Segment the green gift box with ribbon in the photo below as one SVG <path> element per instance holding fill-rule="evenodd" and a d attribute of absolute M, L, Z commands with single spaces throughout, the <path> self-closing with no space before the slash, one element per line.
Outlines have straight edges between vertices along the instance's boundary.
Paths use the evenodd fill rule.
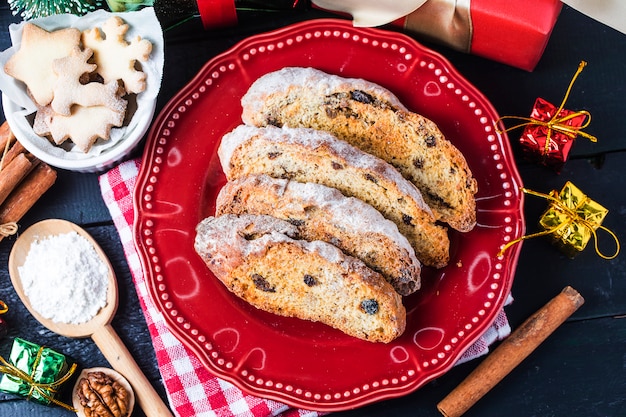
<path fill-rule="evenodd" d="M 572 258 L 584 249 L 602 223 L 608 212 L 606 208 L 591 199 L 572 183 L 568 181 L 559 193 L 553 191 L 552 195 L 553 199 L 547 209 L 539 219 L 539 226 L 549 234 L 554 244 L 558 247 L 567 255 Z"/>
<path fill-rule="evenodd" d="M 27 398 L 46 405 L 55 404 L 72 410 L 72 408 L 57 399 L 60 389 L 65 382 L 70 379 L 76 368 L 76 364 L 70 362 L 66 356 L 49 348 L 40 346 L 20 338 L 15 338 L 13 343 L 8 361 L 0 356 L 0 371 L 2 375 L 0 379 L 0 390 Z"/>

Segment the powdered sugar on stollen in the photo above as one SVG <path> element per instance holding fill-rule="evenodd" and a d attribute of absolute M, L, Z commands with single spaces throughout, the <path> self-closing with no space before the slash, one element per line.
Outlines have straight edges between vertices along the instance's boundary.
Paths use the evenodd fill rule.
<path fill-rule="evenodd" d="M 343 159 L 349 164 L 357 168 L 371 170 L 378 173 L 387 178 L 397 186 L 400 192 L 411 197 L 423 211 L 432 217 L 432 212 L 423 199 L 421 192 L 411 183 L 400 175 L 401 174 L 385 161 L 361 150 L 344 141 L 338 139 L 328 132 L 306 128 L 278 128 L 273 126 L 259 127 L 240 125 L 223 137 L 218 150 L 218 155 L 227 178 L 231 170 L 230 162 L 235 151 L 246 142 L 255 140 L 264 141 L 272 141 L 298 145 L 309 148 L 313 150 L 322 146 L 328 147 L 334 154 Z"/>
<path fill-rule="evenodd" d="M 241 101 L 243 109 L 242 118 L 245 124 L 257 125 L 256 118 L 263 114 L 262 107 L 266 105 L 266 98 L 277 92 L 293 89 L 308 89 L 312 91 L 319 91 L 324 95 L 329 95 L 344 89 L 352 90 L 354 89 L 373 92 L 377 96 L 382 97 L 393 107 L 406 111 L 407 109 L 394 94 L 379 85 L 360 78 L 345 78 L 323 72 L 314 68 L 294 67 L 286 67 L 279 70 L 266 74 L 255 81 L 243 97 Z"/>

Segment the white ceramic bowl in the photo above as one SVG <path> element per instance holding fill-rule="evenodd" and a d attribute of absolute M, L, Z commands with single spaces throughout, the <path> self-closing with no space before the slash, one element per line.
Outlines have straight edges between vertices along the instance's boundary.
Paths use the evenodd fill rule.
<path fill-rule="evenodd" d="M 96 150 L 97 146 L 88 154 L 83 154 L 79 151 L 69 151 L 54 145 L 47 139 L 36 134 L 32 128 L 31 116 L 24 116 L 18 112 L 24 109 L 9 99 L 7 95 L 2 94 L 2 102 L 6 119 L 17 139 L 24 147 L 37 158 L 51 166 L 62 169 L 80 172 L 93 173 L 101 172 L 110 169 L 128 157 L 138 146 L 150 126 L 156 105 L 156 98 L 143 103 L 142 113 L 136 115 L 137 119 L 132 121 L 134 126 L 127 129 L 115 143 L 100 152 Z M 113 133 L 117 128 L 112 128 Z"/>
<path fill-rule="evenodd" d="M 128 157 L 137 148 L 150 126 L 155 110 L 158 93 L 160 89 L 164 62 L 163 43 L 163 33 L 152 8 L 145 8 L 140 11 L 117 14 L 99 10 L 80 17 L 66 14 L 46 17 L 29 21 L 49 31 L 65 27 L 74 27 L 82 30 L 100 26 L 113 15 L 119 15 L 130 28 L 124 37 L 129 42 L 137 36 L 149 40 L 152 44 L 152 50 L 149 61 L 141 63 L 142 70 L 146 73 L 146 89 L 129 102 L 129 113 L 132 117 L 120 128 L 112 127 L 110 139 L 106 141 L 99 139 L 88 153 L 73 149 L 70 139 L 57 147 L 47 139 L 36 134 L 32 128 L 35 109 L 24 85 L 6 74 L 0 68 L 0 87 L 2 91 L 2 105 L 6 119 L 15 136 L 27 150 L 42 161 L 56 168 L 81 172 L 101 172 L 111 168 Z M 10 25 L 9 30 L 14 46 L 0 54 L 1 67 L 16 50 L 16 46 L 21 42 L 22 27 L 26 22 Z"/>

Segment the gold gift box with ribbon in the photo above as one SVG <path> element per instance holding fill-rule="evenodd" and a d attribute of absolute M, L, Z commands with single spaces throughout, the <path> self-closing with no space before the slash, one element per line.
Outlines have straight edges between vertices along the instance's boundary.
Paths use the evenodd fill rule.
<path fill-rule="evenodd" d="M 593 238 L 596 254 L 606 260 L 614 259 L 620 252 L 620 242 L 616 235 L 610 230 L 601 224 L 608 213 L 608 209 L 591 199 L 568 180 L 560 192 L 553 190 L 548 194 L 541 193 L 525 188 L 520 188 L 523 193 L 549 200 L 550 204 L 539 220 L 539 225 L 542 230 L 538 232 L 522 236 L 510 241 L 501 247 L 498 256 L 502 256 L 507 249 L 523 241 L 540 236 L 549 236 L 554 244 L 571 258 L 584 250 L 591 238 Z M 599 248 L 596 230 L 601 230 L 609 234 L 615 242 L 615 252 L 610 255 L 604 254 Z"/>
<path fill-rule="evenodd" d="M 553 191 L 551 195 L 557 200 L 552 200 L 549 206 L 539 220 L 539 225 L 547 232 L 552 239 L 553 243 L 567 255 L 572 258 L 584 249 L 602 223 L 608 212 L 606 208 L 592 200 L 568 180 L 559 193 Z"/>

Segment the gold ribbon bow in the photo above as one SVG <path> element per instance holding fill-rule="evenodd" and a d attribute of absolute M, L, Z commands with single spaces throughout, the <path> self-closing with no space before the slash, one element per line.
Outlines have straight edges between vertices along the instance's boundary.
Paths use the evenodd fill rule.
<path fill-rule="evenodd" d="M 4 301 L 0 300 L 0 315 L 8 312 L 8 307 L 6 303 Z"/>
<path fill-rule="evenodd" d="M 49 393 L 56 393 L 61 385 L 71 378 L 77 367 L 78 366 L 74 363 L 64 376 L 51 383 L 40 383 L 34 380 L 34 374 L 41 357 L 44 348 L 40 347 L 32 367 L 32 374 L 27 373 L 8 362 L 0 355 L 0 372 L 7 375 L 11 378 L 20 380 L 29 385 L 30 389 L 28 394 L 28 398 L 32 397 L 33 393 L 36 392 L 48 401 L 60 406 L 70 411 L 77 412 L 73 407 L 54 398 Z"/>
<path fill-rule="evenodd" d="M 575 211 L 564 204 L 562 200 L 558 198 L 559 194 L 555 189 L 549 194 L 545 194 L 533 191 L 525 188 L 520 188 L 524 193 L 544 198 L 554 203 L 566 216 L 566 221 L 552 228 L 546 230 L 521 237 L 511 241 L 504 245 L 498 254 L 499 258 L 510 247 L 524 240 L 536 237 L 549 235 L 553 233 L 558 229 L 565 226 L 566 227 L 574 223 L 579 224 L 588 229 L 594 239 L 594 245 L 596 253 L 602 258 L 608 260 L 614 259 L 619 253 L 620 249 L 620 244 L 616 235 L 609 229 L 601 225 L 596 225 L 581 217 Z M 596 229 L 600 229 L 606 231 L 614 240 L 616 244 L 616 249 L 615 253 L 609 256 L 603 254 L 600 250 L 598 244 L 598 238 L 596 233 Z"/>
<path fill-rule="evenodd" d="M 495 123 L 495 128 L 499 134 L 530 125 L 541 126 L 545 127 L 547 131 L 546 139 L 543 154 L 544 156 L 548 154 L 550 147 L 552 132 L 555 131 L 564 134 L 573 139 L 579 136 L 585 137 L 592 142 L 597 142 L 597 138 L 581 130 L 588 127 L 591 121 L 591 114 L 585 110 L 574 112 L 562 117 L 558 117 L 564 107 L 576 79 L 588 63 L 585 61 L 581 61 L 576 72 L 571 80 L 563 100 L 551 119 L 547 121 L 531 118 L 515 116 L 501 116 Z M 511 119 L 520 120 L 523 122 L 503 130 L 499 126 L 505 119 Z M 580 126 L 571 126 L 567 125 L 567 121 L 580 116 L 585 116 L 585 122 Z"/>

